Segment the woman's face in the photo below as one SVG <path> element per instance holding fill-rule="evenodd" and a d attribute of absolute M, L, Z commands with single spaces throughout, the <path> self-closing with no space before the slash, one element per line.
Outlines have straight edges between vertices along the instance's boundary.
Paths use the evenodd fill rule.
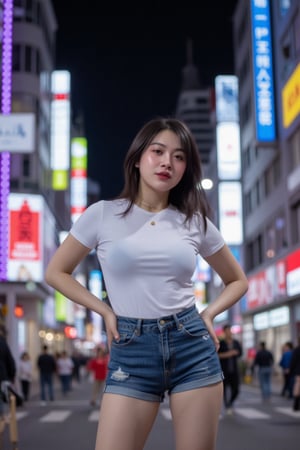
<path fill-rule="evenodd" d="M 186 169 L 186 158 L 178 136 L 173 131 L 167 130 L 163 130 L 155 136 L 151 143 L 147 146 L 142 155 L 139 162 L 135 165 L 140 169 L 140 183 L 143 187 L 147 187 L 158 192 L 168 192 L 179 183 Z"/>

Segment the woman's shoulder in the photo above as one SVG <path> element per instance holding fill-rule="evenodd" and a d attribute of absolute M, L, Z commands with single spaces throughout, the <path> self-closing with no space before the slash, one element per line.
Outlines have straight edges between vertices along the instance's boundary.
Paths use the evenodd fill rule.
<path fill-rule="evenodd" d="M 96 210 L 102 210 L 106 212 L 113 211 L 113 212 L 120 211 L 125 208 L 126 208 L 128 204 L 128 200 L 124 199 L 121 199 L 117 198 L 119 199 L 105 200 L 100 200 L 90 205 L 89 208 Z"/>
<path fill-rule="evenodd" d="M 115 213 L 121 211 L 121 210 L 126 204 L 126 200 L 122 199 L 118 199 L 114 200 L 99 200 L 95 202 L 90 204 L 81 215 L 83 218 L 87 217 L 90 221 L 91 218 L 99 219 L 110 213 Z"/>

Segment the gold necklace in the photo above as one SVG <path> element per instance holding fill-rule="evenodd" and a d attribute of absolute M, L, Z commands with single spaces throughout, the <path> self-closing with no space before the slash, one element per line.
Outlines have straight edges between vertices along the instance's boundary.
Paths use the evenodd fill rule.
<path fill-rule="evenodd" d="M 155 206 L 148 204 L 142 200 L 140 200 L 136 202 L 137 206 L 141 207 L 141 208 L 146 210 L 150 212 L 159 212 L 164 209 L 167 208 L 168 205 L 162 206 L 164 207 L 159 208 L 156 206 Z"/>

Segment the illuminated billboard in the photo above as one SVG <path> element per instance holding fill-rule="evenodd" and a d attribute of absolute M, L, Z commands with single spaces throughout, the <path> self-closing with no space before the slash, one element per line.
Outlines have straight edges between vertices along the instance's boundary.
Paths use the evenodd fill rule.
<path fill-rule="evenodd" d="M 300 113 L 300 62 L 291 76 L 284 87 L 282 93 L 282 102 L 283 120 L 283 124 L 286 129 L 292 124 L 296 117 L 298 117 Z"/>
<path fill-rule="evenodd" d="M 241 245 L 243 241 L 242 218 L 242 202 L 241 183 L 237 181 L 235 182 L 226 182 L 219 182 L 219 225 L 221 233 L 228 245 Z"/>
<path fill-rule="evenodd" d="M 216 129 L 217 147 L 218 171 L 219 180 L 238 180 L 241 176 L 241 167 L 240 144 L 240 128 L 238 122 L 223 122 L 218 124 Z"/>
<path fill-rule="evenodd" d="M 217 122 L 239 122 L 238 94 L 238 78 L 233 75 L 220 75 L 215 78 L 216 105 L 216 118 Z"/>
<path fill-rule="evenodd" d="M 32 153 L 35 148 L 35 117 L 33 113 L 25 113 L 21 114 L 13 113 L 6 115 L 0 115 L 0 151 L 6 150 L 5 151 L 21 153 Z"/>
<path fill-rule="evenodd" d="M 51 105 L 51 168 L 53 172 L 52 187 L 55 190 L 65 190 L 68 186 L 68 172 L 70 165 L 70 82 L 70 73 L 67 71 L 53 71 L 51 79 L 52 100 Z"/>
<path fill-rule="evenodd" d="M 43 280 L 43 222 L 42 224 L 44 200 L 42 196 L 38 195 L 9 193 L 9 240 L 7 277 L 8 281 L 34 281 L 39 282 Z"/>
<path fill-rule="evenodd" d="M 71 149 L 71 184 L 70 188 L 71 200 L 71 219 L 73 223 L 74 223 L 86 208 L 87 204 L 87 140 L 82 137 L 72 138 Z"/>
<path fill-rule="evenodd" d="M 271 27 L 269 5 L 269 0 L 251 0 L 251 16 L 252 38 L 253 69 L 255 108 L 256 136 L 258 142 L 270 142 L 274 141 L 276 137 L 275 124 L 274 92 L 273 81 L 273 71 L 272 48 Z"/>
<path fill-rule="evenodd" d="M 286 276 L 287 282 L 287 292 L 289 296 L 293 296 L 299 294 L 300 292 L 300 249 L 299 249 L 292 253 L 293 254 L 288 255 L 286 260 L 287 262 Z"/>

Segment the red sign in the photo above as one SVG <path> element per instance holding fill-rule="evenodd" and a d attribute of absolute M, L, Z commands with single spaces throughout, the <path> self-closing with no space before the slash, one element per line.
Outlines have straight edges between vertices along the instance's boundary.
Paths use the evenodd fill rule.
<path fill-rule="evenodd" d="M 286 264 L 285 260 L 279 260 L 273 265 L 249 278 L 249 288 L 246 296 L 247 300 L 247 308 L 252 309 L 272 303 L 286 295 Z"/>
<path fill-rule="evenodd" d="M 39 238 L 40 234 L 40 212 L 32 211 L 31 210 L 27 201 L 25 198 L 19 210 L 10 210 L 10 231 L 9 254 L 9 258 L 12 260 L 32 261 L 41 259 L 40 250 L 40 242 Z"/>

